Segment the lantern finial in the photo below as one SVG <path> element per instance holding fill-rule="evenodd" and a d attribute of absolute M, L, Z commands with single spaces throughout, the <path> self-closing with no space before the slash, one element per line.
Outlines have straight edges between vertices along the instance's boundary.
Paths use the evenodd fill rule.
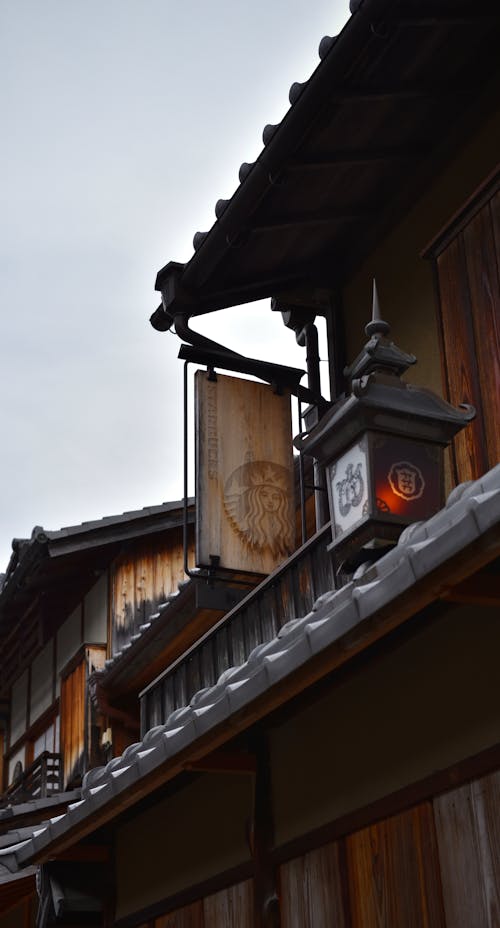
<path fill-rule="evenodd" d="M 352 390 L 354 381 L 377 372 L 399 377 L 417 360 L 414 355 L 405 353 L 386 337 L 390 332 L 390 325 L 381 318 L 381 314 L 376 282 L 373 278 L 373 289 L 372 320 L 366 325 L 365 330 L 369 340 L 351 366 L 344 369 L 344 373 Z"/>
<path fill-rule="evenodd" d="M 382 319 L 376 282 L 376 278 L 373 278 L 373 289 L 372 312 L 372 320 L 366 325 L 365 330 L 366 334 L 370 337 L 374 335 L 388 335 L 390 331 L 390 327 L 388 323 Z"/>

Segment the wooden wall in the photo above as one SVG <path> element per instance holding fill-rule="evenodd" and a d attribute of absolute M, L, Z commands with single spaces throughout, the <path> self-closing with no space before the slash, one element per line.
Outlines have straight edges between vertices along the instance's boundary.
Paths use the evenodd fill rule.
<path fill-rule="evenodd" d="M 491 928 L 500 924 L 500 772 L 496 772 L 347 836 L 285 863 L 280 868 L 282 928 L 404 928 Z"/>
<path fill-rule="evenodd" d="M 131 638 L 156 610 L 159 604 L 165 601 L 169 594 L 177 591 L 179 582 L 185 579 L 183 567 L 183 551 L 182 528 L 168 531 L 168 536 L 160 540 L 156 539 L 142 542 L 121 557 L 112 570 L 112 606 L 111 653 L 115 654 L 127 644 Z M 191 563 L 194 552 L 193 541 L 190 545 Z"/>
<path fill-rule="evenodd" d="M 60 719 L 60 749 L 63 760 L 64 782 L 65 787 L 79 780 L 86 770 L 89 756 L 93 753 L 93 723 L 92 710 L 89 704 L 87 684 L 89 674 L 94 670 L 102 669 L 105 657 L 105 646 L 84 647 L 61 681 Z"/>
<path fill-rule="evenodd" d="M 440 301 L 440 315 L 446 386 L 448 398 L 453 405 L 468 403 L 474 405 L 477 411 L 476 420 L 455 439 L 455 480 L 459 482 L 478 477 L 500 460 L 500 433 L 498 427 L 500 416 L 500 302 L 499 279 L 500 251 L 500 176 L 486 186 L 444 232 L 436 249 L 436 262 Z"/>
<path fill-rule="evenodd" d="M 253 915 L 253 887 L 251 881 L 245 881 L 211 895 L 163 916 L 146 922 L 141 928 L 223 928 L 223 926 L 234 926 L 234 928 L 253 928 L 254 924 Z"/>
<path fill-rule="evenodd" d="M 500 770 L 474 781 L 311 850 L 280 865 L 277 875 L 281 919 L 279 928 L 497 928 L 500 923 Z M 255 924 L 253 906 L 253 880 L 247 880 L 139 924 L 141 928 L 250 928 Z"/>
<path fill-rule="evenodd" d="M 0 928 L 34 928 L 36 920 L 37 900 L 33 877 L 22 880 L 17 880 L 8 885 L 4 884 L 1 886 L 0 903 Z"/>
<path fill-rule="evenodd" d="M 84 732 L 86 661 L 81 660 L 77 665 L 66 677 L 61 680 L 61 695 L 60 699 L 61 715 L 61 727 L 60 731 L 61 745 L 61 752 L 63 759 L 64 782 L 65 786 L 77 776 L 83 774 L 84 758 Z"/>

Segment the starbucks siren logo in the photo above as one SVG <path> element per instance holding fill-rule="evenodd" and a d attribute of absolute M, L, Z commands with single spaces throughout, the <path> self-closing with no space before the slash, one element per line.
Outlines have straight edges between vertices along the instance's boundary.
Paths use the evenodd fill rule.
<path fill-rule="evenodd" d="M 241 465 L 232 472 L 224 485 L 224 507 L 234 530 L 248 547 L 260 551 L 269 550 L 274 556 L 283 558 L 289 556 L 293 550 L 294 541 L 293 503 L 290 497 L 290 473 L 284 466 L 268 461 L 252 461 Z"/>

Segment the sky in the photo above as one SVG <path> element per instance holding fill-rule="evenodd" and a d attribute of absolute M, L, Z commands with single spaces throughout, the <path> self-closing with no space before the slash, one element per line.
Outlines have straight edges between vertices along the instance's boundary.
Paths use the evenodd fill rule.
<path fill-rule="evenodd" d="M 261 150 L 263 125 L 279 122 L 287 110 L 290 84 L 307 79 L 319 63 L 317 49 L 323 34 L 336 35 L 349 16 L 348 0 L 210 0 L 0 0 L 0 115 L 3 134 L 0 159 L 0 573 L 8 565 L 12 537 L 29 537 L 35 524 L 49 530 L 182 497 L 182 363 L 176 359 L 180 343 L 176 335 L 155 332 L 147 320 L 160 301 L 154 285 L 157 270 L 169 260 L 186 261 L 192 256 L 192 236 L 213 226 L 215 202 L 236 191 L 240 163 L 254 160 Z M 304 367 L 304 353 L 266 301 L 212 315 L 211 336 L 248 355 Z M 202 332 L 207 320 L 195 320 Z"/>

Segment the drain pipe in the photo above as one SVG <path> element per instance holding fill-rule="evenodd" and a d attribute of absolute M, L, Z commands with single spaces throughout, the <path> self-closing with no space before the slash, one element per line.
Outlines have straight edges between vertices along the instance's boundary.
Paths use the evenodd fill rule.
<path fill-rule="evenodd" d="M 300 329 L 296 328 L 296 340 L 299 345 L 306 348 L 306 360 L 308 380 L 308 387 L 317 397 L 321 397 L 319 343 L 317 326 L 312 322 L 308 322 Z M 314 480 L 315 507 L 316 519 L 316 530 L 319 531 L 330 519 L 326 487 L 325 468 L 315 459 L 313 468 Z M 304 420 L 307 430 L 311 429 L 318 423 L 320 416 L 320 410 L 318 405 L 312 405 L 305 412 Z"/>
<path fill-rule="evenodd" d="M 318 331 L 314 323 L 316 313 L 311 307 L 283 303 L 274 297 L 271 301 L 271 310 L 281 312 L 284 324 L 295 332 L 296 340 L 298 345 L 306 348 L 306 360 L 309 392 L 314 398 L 305 412 L 303 419 L 307 431 L 311 430 L 317 423 L 322 413 L 323 402 L 321 395 L 319 348 Z M 330 520 L 326 487 L 326 483 L 324 467 L 314 460 L 314 490 L 315 496 L 316 530 L 320 529 Z"/>

